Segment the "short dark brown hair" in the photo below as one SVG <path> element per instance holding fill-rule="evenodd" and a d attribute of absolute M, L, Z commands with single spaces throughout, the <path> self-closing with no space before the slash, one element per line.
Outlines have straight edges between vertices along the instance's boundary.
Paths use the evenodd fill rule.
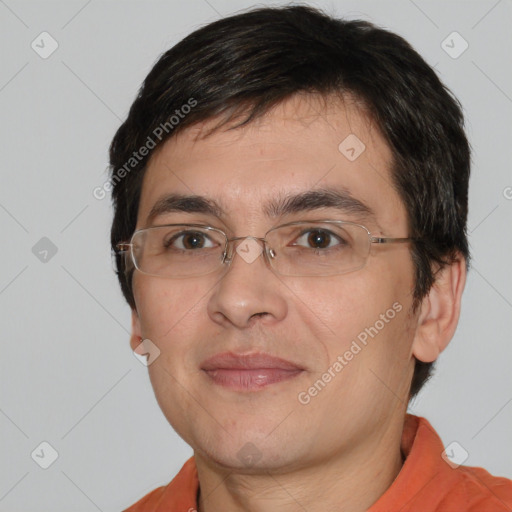
<path fill-rule="evenodd" d="M 393 183 L 407 210 L 410 237 L 419 239 L 412 246 L 411 253 L 415 268 L 414 311 L 429 291 L 435 280 L 435 272 L 461 255 L 470 263 L 466 231 L 470 154 L 461 105 L 419 54 L 400 36 L 366 21 L 337 19 L 306 5 L 260 8 L 221 19 L 196 30 L 161 56 L 145 79 L 124 123 L 120 126 L 110 145 L 111 184 L 114 215 L 111 233 L 111 244 L 114 251 L 118 242 L 129 240 L 135 229 L 143 177 L 154 148 L 189 126 L 221 116 L 219 127 L 242 117 L 232 128 L 245 125 L 298 92 L 323 96 L 351 94 L 361 101 L 377 124 L 393 155 L 392 175 Z M 125 272 L 123 255 L 116 253 L 117 274 L 124 296 L 133 310 L 135 305 L 132 287 L 132 271 Z M 431 374 L 432 364 L 417 360 L 409 397 L 415 396 Z"/>

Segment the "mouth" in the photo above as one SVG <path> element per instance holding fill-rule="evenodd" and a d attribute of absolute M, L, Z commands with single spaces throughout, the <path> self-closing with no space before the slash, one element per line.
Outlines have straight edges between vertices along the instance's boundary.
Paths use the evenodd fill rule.
<path fill-rule="evenodd" d="M 212 383 L 237 391 L 256 391 L 264 388 L 269 385 L 274 384 L 295 378 L 304 372 L 303 368 L 292 362 L 266 354 L 260 353 L 242 355 L 226 352 L 215 356 L 207 360 L 200 366 Z"/>

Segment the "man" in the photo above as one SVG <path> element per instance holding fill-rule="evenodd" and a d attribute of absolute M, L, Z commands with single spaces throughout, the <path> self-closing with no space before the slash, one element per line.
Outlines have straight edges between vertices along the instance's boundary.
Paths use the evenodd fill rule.
<path fill-rule="evenodd" d="M 362 21 L 337 21 L 310 7 L 262 8 L 220 20 L 194 32 L 162 56 L 147 77 L 110 149 L 115 214 L 111 233 L 121 287 L 132 310 L 131 349 L 148 357 L 148 371 L 159 405 L 173 428 L 195 451 L 172 482 L 142 498 L 128 511 L 379 511 L 511 511 L 512 482 L 477 468 L 457 466 L 444 451 L 442 442 L 426 419 L 406 414 L 408 402 L 428 379 L 433 363 L 448 344 L 457 326 L 469 255 L 466 228 L 470 152 L 460 106 L 421 57 L 400 37 Z"/>

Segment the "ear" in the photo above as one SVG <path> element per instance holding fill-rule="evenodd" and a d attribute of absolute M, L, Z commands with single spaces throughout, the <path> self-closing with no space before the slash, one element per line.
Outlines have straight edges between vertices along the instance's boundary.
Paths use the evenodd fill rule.
<path fill-rule="evenodd" d="M 132 309 L 132 331 L 130 339 L 130 346 L 133 352 L 140 344 L 143 338 L 142 339 L 140 320 L 136 309 Z"/>
<path fill-rule="evenodd" d="M 446 266 L 437 273 L 435 281 L 427 296 L 423 299 L 418 317 L 416 331 L 412 346 L 412 354 L 419 360 L 425 362 L 432 362 L 436 360 L 441 352 L 445 349 L 452 338 L 458 323 L 460 313 L 461 299 L 466 280 L 466 263 L 463 255 L 458 255 L 455 262 Z"/>

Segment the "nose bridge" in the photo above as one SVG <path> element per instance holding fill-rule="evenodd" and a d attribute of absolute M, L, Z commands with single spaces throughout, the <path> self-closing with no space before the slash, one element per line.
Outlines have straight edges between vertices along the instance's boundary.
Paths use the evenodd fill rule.
<path fill-rule="evenodd" d="M 217 285 L 208 303 L 208 311 L 211 318 L 216 322 L 220 323 L 228 321 L 239 328 L 248 327 L 257 316 L 264 318 L 264 322 L 280 321 L 285 317 L 287 310 L 287 303 L 286 299 L 273 280 L 262 276 L 263 269 L 257 261 L 262 252 L 265 252 L 265 239 L 250 236 L 228 239 L 229 255 L 226 256 L 226 271 Z M 236 253 L 242 261 L 236 261 L 233 267 L 231 265 Z M 264 265 L 267 269 L 272 270 L 265 261 Z"/>

